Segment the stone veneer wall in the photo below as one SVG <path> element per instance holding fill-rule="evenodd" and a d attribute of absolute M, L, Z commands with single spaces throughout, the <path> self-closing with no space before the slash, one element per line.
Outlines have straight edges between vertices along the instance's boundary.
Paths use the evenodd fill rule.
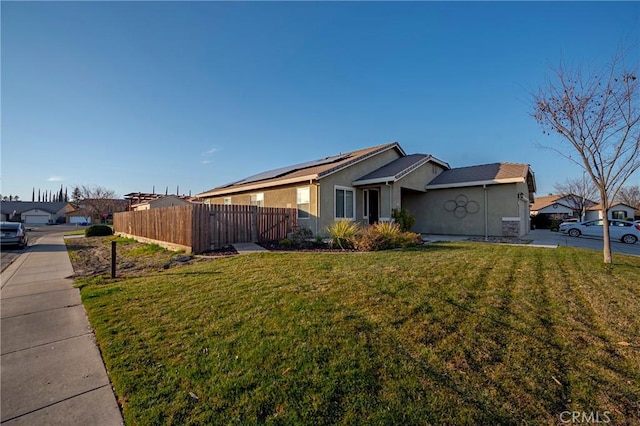
<path fill-rule="evenodd" d="M 502 236 L 507 237 L 519 237 L 520 225 L 520 219 L 515 220 L 515 218 L 502 218 Z"/>

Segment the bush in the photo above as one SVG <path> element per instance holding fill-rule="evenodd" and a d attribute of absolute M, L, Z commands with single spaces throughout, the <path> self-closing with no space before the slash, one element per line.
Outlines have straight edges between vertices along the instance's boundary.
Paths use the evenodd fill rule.
<path fill-rule="evenodd" d="M 410 214 L 407 210 L 403 209 L 393 209 L 392 216 L 395 222 L 398 223 L 402 232 L 409 232 L 413 227 L 416 221 L 415 217 Z"/>
<path fill-rule="evenodd" d="M 354 239 L 359 230 L 359 225 L 355 222 L 347 220 L 339 220 L 326 227 L 326 231 L 330 238 L 331 246 L 336 245 L 343 249 L 349 248 L 353 247 Z"/>
<path fill-rule="evenodd" d="M 420 244 L 422 240 L 419 234 L 411 232 L 402 232 L 399 224 L 395 223 L 383 222 L 363 229 L 358 233 L 354 240 L 354 247 L 359 250 L 364 251 L 371 251 L 386 250 L 396 248 L 402 248 Z"/>
<path fill-rule="evenodd" d="M 313 237 L 313 232 L 308 228 L 304 227 L 300 227 L 289 236 L 290 244 L 301 247 L 311 245 L 311 240 Z"/>
<path fill-rule="evenodd" d="M 108 236 L 113 235 L 113 230 L 110 226 L 104 225 L 92 225 L 85 229 L 85 236 L 89 237 L 96 236 Z"/>

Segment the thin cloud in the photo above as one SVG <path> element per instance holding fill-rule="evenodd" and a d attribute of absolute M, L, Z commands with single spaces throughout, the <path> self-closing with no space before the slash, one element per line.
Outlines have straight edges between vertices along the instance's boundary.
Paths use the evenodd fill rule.
<path fill-rule="evenodd" d="M 203 159 L 202 164 L 208 164 L 212 162 L 209 160 L 204 160 Z"/>
<path fill-rule="evenodd" d="M 58 176 L 52 176 L 48 178 L 47 181 L 52 182 L 60 182 L 65 180 L 64 177 Z"/>
<path fill-rule="evenodd" d="M 205 152 L 205 155 L 211 155 L 220 150 L 216 149 L 218 148 L 213 148 Z"/>

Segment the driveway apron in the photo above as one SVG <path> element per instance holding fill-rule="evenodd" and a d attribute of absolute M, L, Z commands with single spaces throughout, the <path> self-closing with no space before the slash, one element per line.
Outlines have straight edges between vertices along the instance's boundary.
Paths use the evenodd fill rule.
<path fill-rule="evenodd" d="M 108 377 L 80 298 L 79 290 L 73 286 L 73 270 L 61 233 L 42 237 L 1 274 L 0 307 L 0 389 L 1 395 L 0 424 L 5 425 L 31 425 L 38 424 L 57 425 L 122 425 L 123 421 Z"/>

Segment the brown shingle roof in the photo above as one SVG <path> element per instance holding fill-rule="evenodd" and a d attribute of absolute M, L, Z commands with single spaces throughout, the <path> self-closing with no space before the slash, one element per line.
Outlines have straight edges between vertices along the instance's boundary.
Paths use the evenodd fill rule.
<path fill-rule="evenodd" d="M 443 172 L 430 182 L 428 186 L 437 185 L 445 185 L 463 183 L 508 180 L 517 179 L 526 179 L 529 170 L 529 166 L 525 164 L 509 163 L 495 163 L 491 164 L 465 167 L 451 169 Z"/>
<path fill-rule="evenodd" d="M 248 177 L 239 181 L 224 185 L 196 195 L 198 197 L 203 197 L 220 195 L 247 190 L 251 190 L 263 187 L 270 187 L 285 184 L 321 178 L 381 152 L 391 149 L 397 149 L 404 157 L 405 153 L 397 142 L 393 142 L 346 153 L 332 156 L 317 160 L 272 170 Z"/>

